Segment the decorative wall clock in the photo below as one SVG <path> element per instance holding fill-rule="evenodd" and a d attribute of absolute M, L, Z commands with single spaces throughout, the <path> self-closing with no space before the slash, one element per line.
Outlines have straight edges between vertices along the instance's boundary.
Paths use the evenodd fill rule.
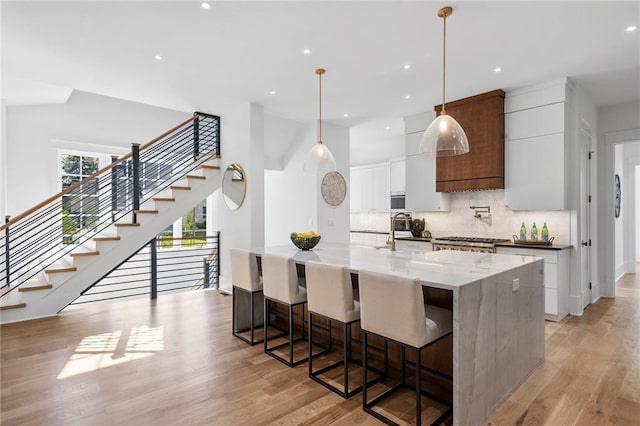
<path fill-rule="evenodd" d="M 618 174 L 616 174 L 615 177 L 615 216 L 617 219 L 620 215 L 621 203 L 621 189 L 620 178 Z"/>
<path fill-rule="evenodd" d="M 334 207 L 339 206 L 344 200 L 346 196 L 346 182 L 343 176 L 338 171 L 333 171 L 326 174 L 322 180 L 321 187 L 321 191 L 323 198 L 327 204 Z"/>

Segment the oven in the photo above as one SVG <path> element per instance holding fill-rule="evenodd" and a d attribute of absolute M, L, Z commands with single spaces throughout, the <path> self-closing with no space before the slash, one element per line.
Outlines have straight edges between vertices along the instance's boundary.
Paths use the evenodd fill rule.
<path fill-rule="evenodd" d="M 390 209 L 392 213 L 403 212 L 405 211 L 405 192 L 392 192 L 390 198 Z"/>

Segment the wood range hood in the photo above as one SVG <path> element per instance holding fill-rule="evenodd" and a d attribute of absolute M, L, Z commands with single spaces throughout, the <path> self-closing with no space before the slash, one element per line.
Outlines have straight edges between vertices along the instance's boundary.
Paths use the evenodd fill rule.
<path fill-rule="evenodd" d="M 504 189 L 504 150 L 505 146 L 504 135 L 504 102 L 505 92 L 501 89 L 446 103 L 446 112 L 457 120 L 464 130 L 467 136 L 470 150 L 467 154 L 447 157 L 436 157 L 436 192 L 474 191 L 479 190 Z M 434 107 L 437 115 L 442 111 L 442 104 Z"/>

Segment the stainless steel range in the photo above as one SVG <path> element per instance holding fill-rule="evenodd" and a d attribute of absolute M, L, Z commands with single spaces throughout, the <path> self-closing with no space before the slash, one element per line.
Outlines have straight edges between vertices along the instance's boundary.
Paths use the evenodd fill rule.
<path fill-rule="evenodd" d="M 495 244 L 498 243 L 511 241 L 508 239 L 490 238 L 478 237 L 465 237 L 454 236 L 450 237 L 445 237 L 437 238 L 432 241 L 432 250 L 450 250 L 465 251 L 489 253 L 495 253 L 496 251 Z"/>

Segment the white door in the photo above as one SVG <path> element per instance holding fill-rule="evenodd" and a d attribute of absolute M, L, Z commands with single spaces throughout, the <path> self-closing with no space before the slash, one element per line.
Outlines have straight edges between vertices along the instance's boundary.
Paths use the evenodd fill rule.
<path fill-rule="evenodd" d="M 594 298 L 592 292 L 591 256 L 592 252 L 592 241 L 591 230 L 592 210 L 593 206 L 591 188 L 591 165 L 595 160 L 594 154 L 591 150 L 591 140 L 590 129 L 580 128 L 580 135 L 581 156 L 580 173 L 581 216 L 580 224 L 581 246 L 579 251 L 580 261 L 582 300 L 582 308 L 586 307 Z"/>

